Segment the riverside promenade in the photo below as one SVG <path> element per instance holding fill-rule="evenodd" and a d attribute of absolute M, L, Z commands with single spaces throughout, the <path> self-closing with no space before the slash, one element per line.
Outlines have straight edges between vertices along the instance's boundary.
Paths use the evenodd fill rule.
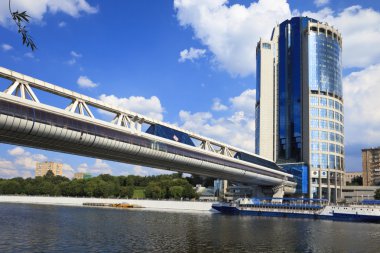
<path fill-rule="evenodd" d="M 18 203 L 31 204 L 52 205 L 75 206 L 83 206 L 83 203 L 102 203 L 106 204 L 127 203 L 140 206 L 147 209 L 154 210 L 188 211 L 203 212 L 213 212 L 211 207 L 214 202 L 186 201 L 162 200 L 149 200 L 129 199 L 103 198 L 61 197 L 33 196 L 24 196 L 4 195 L 0 195 L 0 203 Z"/>

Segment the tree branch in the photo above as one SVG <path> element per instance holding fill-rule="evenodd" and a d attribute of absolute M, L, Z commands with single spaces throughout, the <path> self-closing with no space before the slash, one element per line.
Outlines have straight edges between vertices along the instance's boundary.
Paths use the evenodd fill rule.
<path fill-rule="evenodd" d="M 33 40 L 33 39 L 28 32 L 25 25 L 23 25 L 23 22 L 29 23 L 29 19 L 30 17 L 26 12 L 26 11 L 21 12 L 15 11 L 17 12 L 12 12 L 11 5 L 11 0 L 9 0 L 9 11 L 12 17 L 12 18 L 18 27 L 18 33 L 20 33 L 22 37 L 22 43 L 28 47 L 30 47 L 33 52 L 37 48 Z"/>

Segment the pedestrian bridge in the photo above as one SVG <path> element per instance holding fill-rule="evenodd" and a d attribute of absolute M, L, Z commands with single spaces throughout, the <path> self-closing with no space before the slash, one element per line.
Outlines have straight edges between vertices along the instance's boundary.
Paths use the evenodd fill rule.
<path fill-rule="evenodd" d="M 121 162 L 145 166 L 224 179 L 261 186 L 267 186 L 276 191 L 280 188 L 286 192 L 294 192 L 296 184 L 292 175 L 285 172 L 272 161 L 268 160 L 244 150 L 199 135 L 166 123 L 158 121 L 124 109 L 109 105 L 101 101 L 28 76 L 0 67 L 0 142 L 20 145 Z M 68 105 L 62 108 L 50 104 L 37 95 L 41 93 L 68 99 Z M 93 115 L 100 110 L 114 116 L 112 121 L 107 121 Z"/>

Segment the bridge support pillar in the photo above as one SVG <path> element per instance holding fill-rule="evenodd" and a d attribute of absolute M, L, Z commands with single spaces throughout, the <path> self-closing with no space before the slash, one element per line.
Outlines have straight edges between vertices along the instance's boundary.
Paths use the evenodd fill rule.
<path fill-rule="evenodd" d="M 285 191 L 284 190 L 284 186 L 282 185 L 278 186 L 277 186 L 273 188 L 273 198 L 282 198 L 280 199 L 273 199 L 272 202 L 277 202 L 282 203 L 282 199 L 284 196 Z"/>

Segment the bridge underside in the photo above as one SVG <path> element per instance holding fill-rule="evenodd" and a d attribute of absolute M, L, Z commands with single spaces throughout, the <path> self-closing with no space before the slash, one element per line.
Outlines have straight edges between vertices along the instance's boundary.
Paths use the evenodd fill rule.
<path fill-rule="evenodd" d="M 282 175 L 255 168 L 243 169 L 247 167 L 231 161 L 219 162 L 223 160 L 202 153 L 184 148 L 169 149 L 171 145 L 159 143 L 148 139 L 141 134 L 135 134 L 124 132 L 119 132 L 103 127 L 84 123 L 79 127 L 80 121 L 73 117 L 69 119 L 56 114 L 45 114 L 41 111 L 19 105 L 16 98 L 5 99 L 0 97 L 0 142 L 14 144 L 50 150 L 126 163 L 156 168 L 231 180 L 249 184 L 272 187 L 284 184 L 293 185 Z M 96 133 L 105 132 L 114 137 L 116 132 L 119 138 L 112 138 Z M 141 142 L 143 145 L 136 145 L 136 141 Z"/>

